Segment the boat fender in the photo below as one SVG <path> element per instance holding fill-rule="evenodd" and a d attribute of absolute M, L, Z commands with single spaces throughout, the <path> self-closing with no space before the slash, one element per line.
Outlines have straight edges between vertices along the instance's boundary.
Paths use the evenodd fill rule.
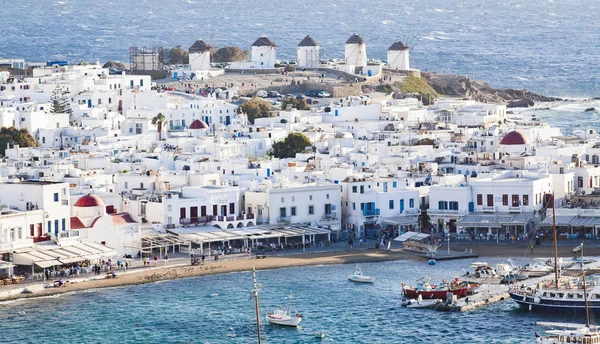
<path fill-rule="evenodd" d="M 534 299 L 534 303 L 539 304 L 541 301 L 540 297 L 535 297 Z"/>

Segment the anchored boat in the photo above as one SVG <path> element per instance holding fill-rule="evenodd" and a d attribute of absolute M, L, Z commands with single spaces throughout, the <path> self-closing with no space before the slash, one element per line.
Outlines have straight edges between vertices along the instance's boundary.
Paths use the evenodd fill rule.
<path fill-rule="evenodd" d="M 290 302 L 289 308 L 282 307 L 282 308 L 274 310 L 271 314 L 271 312 L 267 313 L 266 319 L 269 323 L 284 326 L 297 327 L 302 320 L 302 316 L 299 312 L 294 312 L 292 307 L 293 303 L 293 296 L 291 290 L 289 298 Z"/>
<path fill-rule="evenodd" d="M 362 271 L 361 271 L 360 267 L 357 266 L 355 272 L 352 274 L 348 274 L 348 280 L 353 282 L 364 283 L 374 283 L 375 279 L 375 277 L 363 275 Z"/>

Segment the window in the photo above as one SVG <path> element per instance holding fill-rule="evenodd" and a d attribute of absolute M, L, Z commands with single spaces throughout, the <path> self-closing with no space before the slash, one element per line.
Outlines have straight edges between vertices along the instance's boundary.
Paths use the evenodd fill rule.
<path fill-rule="evenodd" d="M 523 205 L 526 206 L 530 205 L 529 204 L 528 195 L 523 195 L 522 197 L 523 201 Z"/>
<path fill-rule="evenodd" d="M 48 221 L 47 224 L 47 232 L 50 233 L 51 233 L 51 221 Z"/>
<path fill-rule="evenodd" d="M 329 194 L 326 194 L 326 199 L 329 199 Z"/>
<path fill-rule="evenodd" d="M 412 199 L 409 199 L 409 208 L 414 208 L 415 205 L 414 198 L 410 198 Z"/>
<path fill-rule="evenodd" d="M 284 197 L 281 197 L 281 203 L 284 203 Z"/>
<path fill-rule="evenodd" d="M 489 207 L 493 207 L 494 205 L 493 195 L 491 194 L 487 194 L 487 206 Z"/>
<path fill-rule="evenodd" d="M 512 206 L 514 207 L 518 207 L 520 204 L 519 195 L 512 195 Z"/>
<path fill-rule="evenodd" d="M 64 217 L 62 220 L 62 230 L 63 232 L 66 231 L 66 220 Z"/>
<path fill-rule="evenodd" d="M 314 207 L 313 205 L 309 205 L 308 208 L 308 214 L 310 215 L 314 215 Z"/>
<path fill-rule="evenodd" d="M 295 202 L 295 196 L 292 196 L 292 202 Z"/>
<path fill-rule="evenodd" d="M 169 212 L 172 211 L 172 205 L 168 205 L 167 208 L 167 209 Z"/>
<path fill-rule="evenodd" d="M 124 188 L 127 189 L 128 189 L 128 182 L 125 181 L 124 184 Z"/>
<path fill-rule="evenodd" d="M 354 201 L 352 204 L 352 210 L 356 210 L 356 204 Z"/>
<path fill-rule="evenodd" d="M 478 205 L 483 205 L 483 199 L 482 194 L 477 194 L 476 198 L 477 204 Z"/>
<path fill-rule="evenodd" d="M 390 210 L 394 209 L 394 200 L 389 200 L 389 208 Z"/>
<path fill-rule="evenodd" d="M 583 187 L 583 177 L 578 177 L 578 187 L 581 188 Z"/>
<path fill-rule="evenodd" d="M 458 202 L 454 201 L 453 201 L 449 203 L 450 207 L 450 210 L 458 210 Z"/>
<path fill-rule="evenodd" d="M 503 194 L 502 197 L 502 205 L 504 206 L 508 206 L 508 196 L 507 194 Z"/>
<path fill-rule="evenodd" d="M 363 194 L 364 194 L 364 185 L 361 185 L 360 188 L 360 193 Z"/>
<path fill-rule="evenodd" d="M 392 183 L 393 188 L 396 188 L 397 187 L 397 183 L 398 182 L 394 181 Z"/>
<path fill-rule="evenodd" d="M 360 209 L 361 211 L 365 209 L 365 203 L 361 203 L 360 205 Z"/>
<path fill-rule="evenodd" d="M 296 216 L 296 207 L 291 207 L 291 216 Z"/>
<path fill-rule="evenodd" d="M 280 210 L 280 218 L 285 218 L 287 214 L 286 213 L 286 209 L 285 207 L 281 207 Z"/>
<path fill-rule="evenodd" d="M 357 193 L 357 186 L 352 186 L 352 193 Z"/>
<path fill-rule="evenodd" d="M 311 195 L 309 195 L 309 200 L 313 201 L 311 200 L 313 200 L 313 196 Z"/>
<path fill-rule="evenodd" d="M 332 213 L 332 205 L 330 204 L 325 204 L 324 209 L 326 215 L 331 215 Z"/>
<path fill-rule="evenodd" d="M 59 200 L 59 195 L 58 193 L 54 193 L 54 202 L 58 202 Z"/>

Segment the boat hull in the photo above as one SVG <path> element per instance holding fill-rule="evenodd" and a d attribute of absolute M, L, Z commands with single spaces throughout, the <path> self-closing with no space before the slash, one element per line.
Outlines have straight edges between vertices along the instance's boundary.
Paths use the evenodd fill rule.
<path fill-rule="evenodd" d="M 375 277 L 360 276 L 350 275 L 348 276 L 348 280 L 352 282 L 363 283 L 374 283 Z"/>
<path fill-rule="evenodd" d="M 404 287 L 404 296 L 408 298 L 412 298 L 416 299 L 420 296 L 424 299 L 438 299 L 447 300 L 447 293 L 450 292 L 459 298 L 468 296 L 467 295 L 469 287 L 465 286 L 464 288 L 460 288 L 449 290 L 440 290 L 426 291 L 409 288 Z"/>
<path fill-rule="evenodd" d="M 519 293 L 509 292 L 510 297 L 523 309 L 538 313 L 559 313 L 571 315 L 578 314 L 585 315 L 585 302 L 582 300 L 575 300 L 553 299 L 541 298 L 537 296 L 525 295 Z M 589 309 L 597 315 L 600 315 L 600 300 L 588 300 Z"/>
<path fill-rule="evenodd" d="M 293 327 L 297 327 L 303 318 L 299 317 L 287 317 L 283 318 L 267 316 L 266 319 L 268 322 L 275 325 Z"/>

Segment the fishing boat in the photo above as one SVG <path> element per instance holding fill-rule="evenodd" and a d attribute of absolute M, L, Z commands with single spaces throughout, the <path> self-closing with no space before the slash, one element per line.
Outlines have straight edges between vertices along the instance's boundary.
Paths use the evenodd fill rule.
<path fill-rule="evenodd" d="M 292 307 L 293 303 L 293 296 L 291 290 L 289 298 L 290 303 L 288 308 L 282 307 L 273 311 L 274 312 L 268 312 L 266 318 L 267 321 L 272 324 L 284 326 L 297 327 L 302 320 L 302 316 L 299 312 L 294 312 Z"/>
<path fill-rule="evenodd" d="M 460 298 L 466 296 L 470 288 L 469 284 L 461 280 L 457 277 L 450 283 L 444 280 L 440 285 L 431 285 L 429 277 L 425 276 L 417 280 L 417 286 L 415 287 L 402 283 L 402 287 L 405 298 L 412 298 L 416 299 L 420 297 L 423 299 L 437 299 L 446 300 L 448 291 Z"/>
<path fill-rule="evenodd" d="M 403 307 L 412 308 L 432 308 L 443 302 L 443 300 L 441 299 L 423 299 L 422 295 L 418 295 L 420 296 L 416 299 L 403 299 L 401 303 Z"/>
<path fill-rule="evenodd" d="M 353 282 L 364 283 L 374 283 L 375 279 L 375 277 L 363 275 L 363 274 L 359 266 L 357 266 L 355 272 L 352 274 L 348 274 L 348 280 Z"/>

